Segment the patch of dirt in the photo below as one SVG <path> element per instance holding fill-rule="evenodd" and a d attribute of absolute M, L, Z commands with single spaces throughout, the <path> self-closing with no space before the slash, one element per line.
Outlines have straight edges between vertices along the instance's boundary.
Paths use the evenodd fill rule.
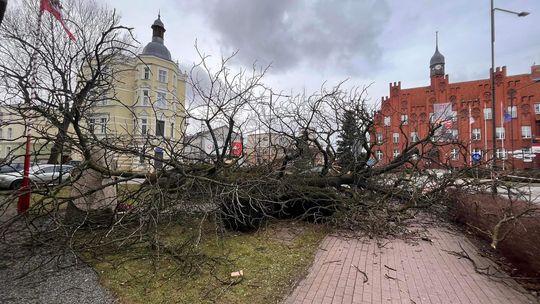
<path fill-rule="evenodd" d="M 291 243 L 294 239 L 304 231 L 305 227 L 297 226 L 289 226 L 285 227 L 280 227 L 274 228 L 272 232 L 273 232 L 272 239 L 274 239 L 282 241 L 287 243 Z"/>

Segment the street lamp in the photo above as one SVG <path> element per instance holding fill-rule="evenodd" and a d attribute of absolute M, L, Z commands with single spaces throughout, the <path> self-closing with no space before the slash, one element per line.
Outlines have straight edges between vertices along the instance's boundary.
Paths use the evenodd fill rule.
<path fill-rule="evenodd" d="M 5 10 L 6 12 L 7 2 L 9 0 L 0 0 L 0 24 L 1 24 L 4 16 Z"/>
<path fill-rule="evenodd" d="M 496 162 L 497 157 L 496 152 L 497 145 L 496 144 L 496 101 L 495 78 L 495 57 L 494 53 L 495 35 L 495 22 L 494 24 L 495 11 L 499 11 L 514 14 L 520 17 L 524 17 L 530 14 L 529 12 L 516 12 L 509 10 L 494 7 L 494 0 L 491 0 L 491 76 L 491 86 L 492 108 L 492 148 L 493 152 L 492 165 L 492 174 L 496 173 L 495 172 Z M 494 176 L 492 176 L 493 179 L 492 192 L 495 193 L 497 192 L 497 187 Z"/>

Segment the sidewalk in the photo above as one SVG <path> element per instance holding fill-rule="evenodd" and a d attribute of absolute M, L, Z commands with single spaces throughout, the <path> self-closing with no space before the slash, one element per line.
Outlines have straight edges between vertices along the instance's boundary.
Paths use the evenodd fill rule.
<path fill-rule="evenodd" d="M 504 278 L 489 277 L 476 272 L 471 261 L 456 254 L 464 250 L 479 268 L 490 266 L 490 273 L 496 272 L 492 262 L 478 255 L 474 246 L 461 233 L 452 231 L 447 228 L 430 225 L 415 227 L 425 239 L 417 238 L 406 240 L 379 240 L 364 238 L 351 238 L 331 235 L 325 238 L 307 277 L 301 282 L 283 303 L 405 303 L 409 304 L 442 303 L 539 303 L 514 281 L 499 273 L 494 275 Z"/>

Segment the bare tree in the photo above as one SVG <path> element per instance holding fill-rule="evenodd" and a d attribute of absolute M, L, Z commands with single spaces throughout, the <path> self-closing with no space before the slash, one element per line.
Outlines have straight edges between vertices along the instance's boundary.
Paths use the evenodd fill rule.
<path fill-rule="evenodd" d="M 175 125 L 180 137 L 174 138 L 161 135 L 105 132 L 107 136 L 98 136 L 90 119 L 102 102 L 114 101 L 131 112 L 130 106 L 119 99 L 116 91 L 123 72 L 130 69 L 125 63 L 136 59 L 136 43 L 130 29 L 122 26 L 116 13 L 89 1 L 66 1 L 67 18 L 78 39 L 78 43 L 70 43 L 53 23 L 45 27 L 45 33 L 37 43 L 32 21 L 37 11 L 31 1 L 25 0 L 8 15 L 0 30 L 0 72 L 5 76 L 1 85 L 5 107 L 24 118 L 19 124 L 31 127 L 35 138 L 50 148 L 49 163 L 59 162 L 59 153 L 68 147 L 82 156 L 82 165 L 61 185 L 41 187 L 34 191 L 39 195 L 26 217 L 4 216 L 0 225 L 5 235 L 23 226 L 32 240 L 55 239 L 54 245 L 74 253 L 124 248 L 145 242 L 158 253 L 176 254 L 161 239 L 161 229 L 178 218 L 202 213 L 201 220 L 216 219 L 219 227 L 241 230 L 257 229 L 266 219 L 284 217 L 333 222 L 346 227 L 361 227 L 374 233 L 385 233 L 416 209 L 430 207 L 445 197 L 447 188 L 456 186 L 464 171 L 458 171 L 444 179 L 426 174 L 421 179 L 427 160 L 443 168 L 451 168 L 447 160 L 430 152 L 437 146 L 464 143 L 441 141 L 435 136 L 442 123 L 431 124 L 423 138 L 411 138 L 401 129 L 405 144 L 399 155 L 385 163 L 373 164 L 379 143 L 375 141 L 373 130 L 380 116 L 366 98 L 367 87 L 347 89 L 345 82 L 332 86 L 323 84 L 317 93 L 277 94 L 263 82 L 268 67 L 232 68 L 231 56 L 218 59 L 216 63 L 202 52 L 187 77 L 192 94 L 188 96 L 189 106 L 177 109 L 192 125 L 201 126 L 198 133 L 186 135 L 184 126 Z M 342 131 L 343 121 L 352 110 L 357 122 L 354 132 L 358 136 L 355 159 L 349 166 L 340 168 L 336 161 L 338 136 Z M 261 166 L 246 162 L 248 148 L 239 150 L 237 144 L 244 144 L 247 129 L 268 129 L 267 159 Z M 30 58 L 35 51 L 38 55 L 38 97 L 31 100 Z M 118 168 L 112 160 L 119 155 L 138 160 L 145 166 L 140 172 Z M 5 214 L 12 207 L 11 200 L 21 193 L 14 192 L 1 203 Z M 158 148 L 167 152 L 162 159 L 150 152 Z M 197 238 L 185 248 L 195 249 Z M 137 122 L 131 122 L 134 130 L 140 127 Z M 158 112 L 152 100 L 152 110 Z"/>

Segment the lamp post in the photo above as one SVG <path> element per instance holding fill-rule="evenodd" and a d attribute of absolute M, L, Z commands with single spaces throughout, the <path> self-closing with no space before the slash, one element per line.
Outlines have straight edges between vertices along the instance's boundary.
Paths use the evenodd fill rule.
<path fill-rule="evenodd" d="M 495 172 L 496 162 L 497 157 L 496 152 L 497 145 L 496 140 L 496 101 L 495 78 L 495 56 L 494 52 L 495 36 L 495 24 L 494 19 L 495 15 L 495 11 L 499 11 L 514 14 L 520 17 L 524 17 L 530 14 L 527 12 L 516 12 L 509 10 L 494 7 L 494 0 L 491 0 L 491 65 L 491 86 L 492 108 L 492 150 L 493 155 L 492 160 L 492 174 L 496 173 Z M 492 191 L 493 193 L 497 193 L 497 187 L 494 176 L 491 177 L 493 178 Z"/>
<path fill-rule="evenodd" d="M 1 24 L 4 16 L 5 10 L 6 12 L 7 2 L 9 0 L 0 0 L 0 24 Z"/>

